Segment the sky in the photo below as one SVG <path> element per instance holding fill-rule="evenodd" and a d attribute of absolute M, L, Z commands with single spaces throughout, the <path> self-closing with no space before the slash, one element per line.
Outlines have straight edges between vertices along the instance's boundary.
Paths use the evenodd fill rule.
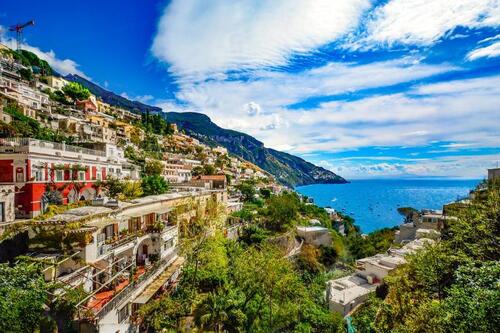
<path fill-rule="evenodd" d="M 75 73 L 86 77 L 101 86 L 131 99 L 162 107 L 164 111 L 188 111 L 205 113 L 219 126 L 245 132 L 262 141 L 266 146 L 294 154 L 348 178 L 410 178 L 421 177 L 484 178 L 487 168 L 496 167 L 500 160 L 500 0 L 314 0 L 208 0 L 48 1 L 24 0 L 21 7 L 17 1 L 0 0 L 0 38 L 3 44 L 13 45 L 12 36 L 7 30 L 10 25 L 34 19 L 36 25 L 25 30 L 23 47 L 37 53 L 62 74 Z"/>

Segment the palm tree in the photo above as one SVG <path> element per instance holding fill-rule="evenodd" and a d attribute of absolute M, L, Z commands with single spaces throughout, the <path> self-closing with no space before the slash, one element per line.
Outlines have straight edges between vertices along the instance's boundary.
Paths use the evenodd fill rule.
<path fill-rule="evenodd" d="M 224 322 L 228 319 L 228 304 L 226 296 L 222 293 L 211 292 L 198 309 L 197 313 L 196 320 L 198 326 L 207 327 L 213 327 L 216 333 L 218 333 L 223 331 Z"/>

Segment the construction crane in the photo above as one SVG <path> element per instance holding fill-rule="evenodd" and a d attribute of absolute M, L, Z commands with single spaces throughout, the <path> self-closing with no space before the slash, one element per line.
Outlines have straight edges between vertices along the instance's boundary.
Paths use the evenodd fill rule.
<path fill-rule="evenodd" d="M 16 32 L 16 36 L 17 48 L 18 52 L 21 48 L 22 40 L 22 35 L 24 28 L 29 27 L 27 26 L 32 26 L 35 24 L 34 20 L 31 20 L 23 24 L 17 24 L 9 28 L 9 31 L 13 31 Z"/>

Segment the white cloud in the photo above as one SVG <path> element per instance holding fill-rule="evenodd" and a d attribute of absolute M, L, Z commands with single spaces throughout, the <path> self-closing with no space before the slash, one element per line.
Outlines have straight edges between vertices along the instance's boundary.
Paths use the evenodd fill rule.
<path fill-rule="evenodd" d="M 416 75 L 424 69 L 415 64 L 419 70 L 407 68 L 396 69 L 383 62 L 365 67 L 363 71 L 358 71 L 356 67 L 340 67 L 343 74 L 322 77 L 323 70 L 315 70 L 317 77 L 308 72 L 300 74 L 265 73 L 250 82 L 228 81 L 212 81 L 181 86 L 182 91 L 179 95 L 191 110 L 206 113 L 220 126 L 243 131 L 253 135 L 272 148 L 283 149 L 294 153 L 329 152 L 351 150 L 364 147 L 407 146 L 411 147 L 425 145 L 438 141 L 454 142 L 455 146 L 464 148 L 497 147 L 500 140 L 500 116 L 495 108 L 500 102 L 500 76 L 463 80 L 421 85 L 416 85 L 407 92 L 374 96 L 352 101 L 340 100 L 321 103 L 317 108 L 289 109 L 286 105 L 298 102 L 310 96 L 323 96 L 329 92 L 340 93 L 348 91 L 351 86 L 355 89 L 371 88 L 386 85 L 412 80 L 408 73 Z M 249 116 L 243 106 L 251 102 L 257 103 L 262 108 L 259 115 Z M 426 69 L 431 73 L 438 73 L 445 69 L 438 66 Z"/>
<path fill-rule="evenodd" d="M 447 156 L 430 159 L 408 159 L 397 162 L 390 162 L 391 158 L 386 159 L 386 162 L 381 162 L 371 163 L 354 161 L 354 162 L 336 159 L 320 161 L 318 164 L 349 179 L 358 178 L 400 177 L 431 177 L 472 178 L 477 179 L 486 177 L 486 169 L 495 167 L 496 163 L 500 158 L 500 154 L 473 155 Z"/>
<path fill-rule="evenodd" d="M 43 51 L 39 48 L 23 43 L 22 48 L 35 54 L 41 59 L 47 61 L 51 67 L 59 73 L 63 75 L 72 74 L 76 74 L 87 79 L 91 79 L 77 67 L 80 67 L 74 60 L 68 59 L 62 59 L 58 58 L 53 50 L 47 51 Z M 0 28 L 0 42 L 13 49 L 17 48 L 15 40 L 10 38 L 6 38 L 4 34 L 1 25 Z"/>
<path fill-rule="evenodd" d="M 490 45 L 485 47 L 477 48 L 467 54 L 467 59 L 470 60 L 476 60 L 480 58 L 491 58 L 500 56 L 500 41 L 493 43 Z"/>
<path fill-rule="evenodd" d="M 170 65 L 180 87 L 175 97 L 181 104 L 169 101 L 158 103 L 165 110 L 204 112 L 220 126 L 249 133 L 273 148 L 310 156 L 318 153 L 354 150 L 366 147 L 416 147 L 443 141 L 452 143 L 443 149 L 447 152 L 499 146 L 500 138 L 500 116 L 494 106 L 500 103 L 500 76 L 421 85 L 414 82 L 440 74 L 463 70 L 447 63 L 429 65 L 414 56 L 365 64 L 335 61 L 308 70 L 287 72 L 278 69 L 287 64 L 293 55 L 312 55 L 322 46 L 335 41 L 348 47 L 383 47 L 397 45 L 429 46 L 446 36 L 461 38 L 473 35 L 476 28 L 500 26 L 500 0 L 390 0 L 375 7 L 371 15 L 365 15 L 375 1 L 367 0 L 342 1 L 278 0 L 270 2 L 243 0 L 215 0 L 208 3 L 201 0 L 173 0 L 163 13 L 152 48 L 154 56 Z M 365 165 L 366 170 L 383 173 L 425 175 L 438 174 L 448 166 L 450 175 L 467 174 L 465 170 L 451 170 L 452 162 L 442 160 L 439 167 L 424 169 L 426 161 L 410 161 L 373 163 Z M 364 91 L 401 84 L 410 85 L 410 90 L 398 93 L 370 93 L 363 98 Z M 451 35 L 457 26 L 471 29 L 463 34 Z M 482 42 L 495 43 L 494 39 Z"/>
<path fill-rule="evenodd" d="M 154 39 L 152 51 L 157 58 L 170 64 L 172 72 L 182 75 L 207 74 L 232 70 L 251 69 L 266 66 L 277 66 L 286 64 L 291 55 L 298 53 L 307 53 L 315 50 L 319 47 L 343 36 L 356 27 L 363 12 L 371 6 L 371 0 L 332 1 L 328 0 L 283 0 L 263 1 L 241 0 L 213 0 L 208 3 L 204 0 L 173 0 L 166 9 L 159 23 L 157 34 Z"/>
<path fill-rule="evenodd" d="M 293 140 L 287 142 L 295 147 L 293 151 L 298 152 L 345 150 L 370 146 L 419 146 L 428 144 L 434 141 L 454 141 L 454 147 L 476 148 L 481 147 L 497 147 L 500 140 L 500 115 L 496 110 L 496 105 L 500 105 L 500 76 L 486 78 L 452 81 L 445 84 L 429 84 L 413 88 L 408 94 L 402 93 L 370 97 L 355 101 L 339 101 L 324 103 L 318 108 L 312 110 L 288 111 L 284 118 L 294 120 L 289 131 L 301 137 Z M 277 138 L 269 138 L 265 141 L 274 142 Z"/>
<path fill-rule="evenodd" d="M 136 97 L 133 99 L 142 103 L 148 103 L 154 100 L 154 96 L 150 95 L 141 95 Z"/>
<path fill-rule="evenodd" d="M 391 0 L 386 4 L 376 8 L 371 19 L 366 26 L 366 37 L 362 43 L 387 45 L 400 44 L 410 44 L 429 45 L 435 42 L 459 26 L 468 28 L 495 27 L 500 25 L 500 0 Z"/>
<path fill-rule="evenodd" d="M 250 102 L 244 105 L 243 104 L 243 108 L 249 116 L 255 116 L 260 114 L 261 113 L 261 109 L 260 105 L 254 102 Z"/>
<path fill-rule="evenodd" d="M 128 95 L 126 92 L 122 92 L 120 95 L 120 96 L 133 101 L 138 101 L 142 103 L 147 103 L 153 100 L 154 100 L 154 96 L 150 95 L 134 96 L 136 97 Z"/>
<path fill-rule="evenodd" d="M 191 110 L 205 113 L 221 126 L 249 132 L 258 136 L 260 129 L 277 127 L 272 115 L 284 113 L 287 105 L 294 104 L 310 98 L 347 93 L 363 89 L 388 86 L 427 77 L 456 69 L 448 65 L 427 65 L 419 63 L 412 58 L 406 58 L 397 60 L 360 65 L 353 64 L 331 63 L 321 67 L 297 73 L 287 73 L 271 71 L 257 71 L 252 74 L 250 79 L 246 81 L 234 80 L 230 81 L 220 80 L 211 80 L 198 83 L 187 82 L 180 84 L 180 91 L 177 95 L 178 99 L 189 105 Z M 250 105 L 259 112 L 249 114 L 248 109 Z"/>

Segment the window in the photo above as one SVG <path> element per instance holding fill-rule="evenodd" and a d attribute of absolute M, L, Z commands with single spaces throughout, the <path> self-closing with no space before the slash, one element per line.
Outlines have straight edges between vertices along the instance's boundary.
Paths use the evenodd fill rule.
<path fill-rule="evenodd" d="M 130 232 L 134 232 L 141 229 L 141 217 L 131 217 L 129 221 L 129 230 Z"/>
<path fill-rule="evenodd" d="M 105 241 L 106 237 L 106 234 L 105 233 L 101 233 L 97 235 L 97 243 L 101 243 Z"/>
<path fill-rule="evenodd" d="M 114 238 L 113 237 L 114 226 L 112 224 L 105 227 L 104 231 L 106 234 L 106 239 L 110 238 Z"/>
<path fill-rule="evenodd" d="M 0 202 L 0 222 L 6 222 L 5 213 L 5 204 L 4 202 Z"/>
<path fill-rule="evenodd" d="M 64 170 L 56 170 L 56 174 L 55 175 L 56 181 L 63 181 L 64 179 Z"/>
<path fill-rule="evenodd" d="M 128 304 L 126 305 L 118 311 L 118 322 L 120 323 L 128 319 L 129 317 L 129 306 Z"/>
<path fill-rule="evenodd" d="M 166 250 L 173 247 L 174 245 L 174 239 L 172 238 L 170 239 L 166 241 L 165 240 L 164 246 L 164 250 Z"/>
<path fill-rule="evenodd" d="M 79 171 L 78 178 L 80 181 L 84 181 L 85 179 L 85 171 Z"/>
<path fill-rule="evenodd" d="M 43 181 L 45 177 L 44 178 L 44 174 L 43 170 L 39 169 L 40 168 L 36 168 L 32 170 L 32 179 L 33 177 L 35 181 Z"/>
<path fill-rule="evenodd" d="M 24 179 L 24 172 L 23 168 L 16 168 L 16 182 L 22 182 L 26 181 Z"/>
<path fill-rule="evenodd" d="M 96 179 L 98 180 L 102 180 L 102 178 L 101 171 L 97 170 L 96 173 Z"/>

